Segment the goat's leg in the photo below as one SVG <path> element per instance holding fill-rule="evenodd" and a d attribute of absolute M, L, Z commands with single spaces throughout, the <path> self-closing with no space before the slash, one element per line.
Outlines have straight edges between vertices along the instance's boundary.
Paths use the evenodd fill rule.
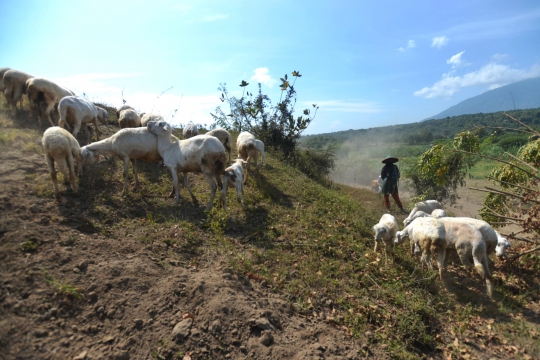
<path fill-rule="evenodd" d="M 431 261 L 431 255 L 430 250 L 428 246 L 425 246 L 425 248 L 422 254 L 422 261 L 426 263 L 427 267 L 429 270 L 433 270 L 433 267 Z"/>
<path fill-rule="evenodd" d="M 486 284 L 486 293 L 489 298 L 492 298 L 493 288 L 492 281 L 491 283 L 492 277 L 492 276 L 489 270 L 488 261 L 489 258 L 486 253 L 482 261 L 482 262 L 486 276 L 485 280 Z"/>
<path fill-rule="evenodd" d="M 5 89 L 4 94 L 8 103 L 10 107 L 12 116 L 16 116 L 18 112 L 17 106 L 17 102 L 13 99 L 15 99 L 15 89 L 11 87 Z"/>
<path fill-rule="evenodd" d="M 66 161 L 68 166 L 68 170 L 69 182 L 70 182 L 73 193 L 77 194 L 78 192 L 76 181 L 75 170 L 74 161 L 73 156 L 71 152 L 68 152 L 68 154 L 66 154 Z"/>
<path fill-rule="evenodd" d="M 246 184 L 248 176 L 250 172 L 251 167 L 250 164 L 251 156 L 249 155 L 247 156 L 246 165 L 246 169 L 245 176 L 243 182 L 244 186 Z"/>
<path fill-rule="evenodd" d="M 53 122 L 51 117 L 51 113 L 54 107 L 54 101 L 52 101 L 48 99 L 46 99 L 47 106 L 45 110 L 45 114 L 51 126 L 55 126 Z"/>
<path fill-rule="evenodd" d="M 198 204 L 198 201 L 192 191 L 189 185 L 188 177 L 187 173 L 182 173 L 183 179 L 183 184 L 186 189 L 187 189 L 191 196 L 192 200 L 194 204 Z M 213 180 L 212 181 L 213 183 Z"/>
<path fill-rule="evenodd" d="M 488 257 L 486 253 L 486 250 L 485 246 L 480 246 L 473 249 L 473 258 L 474 266 L 477 272 L 480 276 L 486 283 L 486 293 L 489 298 L 493 297 L 492 296 L 492 285 L 491 281 L 492 277 L 488 264 Z"/>
<path fill-rule="evenodd" d="M 95 117 L 93 122 L 96 130 L 96 133 L 97 141 L 101 140 L 99 138 L 99 131 L 98 127 L 97 118 L 96 119 Z"/>
<path fill-rule="evenodd" d="M 23 100 L 22 96 L 24 89 L 25 85 L 23 84 L 24 85 L 19 85 L 15 87 L 13 95 L 14 103 L 15 108 L 16 112 L 22 111 L 23 107 L 22 106 Z M 19 102 L 19 110 L 17 107 L 17 102 Z"/>
<path fill-rule="evenodd" d="M 467 253 L 461 249 L 457 249 L 457 252 L 460 259 L 466 270 L 466 278 L 460 283 L 464 286 L 467 285 L 470 279 L 473 266 L 470 261 Z"/>
<path fill-rule="evenodd" d="M 443 275 L 446 269 L 444 264 L 446 252 L 445 248 L 440 247 L 433 250 L 434 254 L 436 254 L 436 259 L 439 270 L 439 273 L 441 282 L 443 282 Z"/>
<path fill-rule="evenodd" d="M 242 184 L 239 184 L 237 190 L 237 202 L 241 204 L 242 208 L 245 210 L 244 200 L 243 193 Z"/>
<path fill-rule="evenodd" d="M 124 170 L 123 174 L 124 182 L 123 193 L 126 194 L 127 194 L 128 186 L 128 169 L 130 160 L 129 157 L 125 156 L 123 160 L 124 162 Z"/>
<path fill-rule="evenodd" d="M 173 185 L 175 192 L 175 207 L 177 207 L 179 202 L 179 197 L 178 180 L 178 176 L 176 168 L 170 167 L 169 166 L 173 180 Z"/>
<path fill-rule="evenodd" d="M 207 211 L 211 210 L 213 203 L 217 186 L 214 181 L 213 176 L 209 173 L 205 172 L 203 173 L 206 180 L 210 186 L 211 192 L 209 201 L 206 208 Z"/>
<path fill-rule="evenodd" d="M 72 155 L 76 164 L 77 164 L 77 170 L 78 176 L 83 176 L 83 165 L 81 155 L 80 153 L 74 150 L 72 151 Z"/>
<path fill-rule="evenodd" d="M 90 141 L 91 141 L 89 129 L 88 131 L 88 124 L 84 124 L 83 127 L 84 125 L 84 129 L 86 137 L 90 143 Z"/>
<path fill-rule="evenodd" d="M 138 172 L 137 166 L 136 159 L 131 159 L 131 163 L 132 165 L 135 182 L 135 184 L 133 188 L 133 190 L 135 190 L 139 189 Z"/>
<path fill-rule="evenodd" d="M 60 197 L 58 185 L 57 174 L 55 170 L 54 163 L 54 159 L 47 154 L 46 159 L 49 170 L 53 184 L 54 188 L 55 195 L 58 199 Z"/>
<path fill-rule="evenodd" d="M 79 130 L 80 132 L 81 125 L 80 123 L 76 123 L 75 125 L 74 123 L 74 128 L 72 134 L 75 138 L 77 137 Z M 88 132 L 86 132 L 87 138 L 88 136 Z"/>

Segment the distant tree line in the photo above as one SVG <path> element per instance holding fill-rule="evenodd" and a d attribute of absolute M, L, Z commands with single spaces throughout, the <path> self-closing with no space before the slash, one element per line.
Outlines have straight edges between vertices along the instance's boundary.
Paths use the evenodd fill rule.
<path fill-rule="evenodd" d="M 428 120 L 415 123 L 389 126 L 375 128 L 343 131 L 338 132 L 304 136 L 300 140 L 301 145 L 306 148 L 322 150 L 332 146 L 339 146 L 345 142 L 352 141 L 368 146 L 384 141 L 389 143 L 407 145 L 416 145 L 429 144 L 445 139 L 451 139 L 464 130 L 473 130 L 478 127 L 499 127 L 514 128 L 518 126 L 499 111 L 495 113 L 483 113 L 464 115 L 437 120 Z M 508 111 L 509 115 L 520 119 L 525 124 L 535 127 L 540 127 L 540 108 L 522 110 Z M 514 134 L 506 138 L 498 138 L 503 148 L 522 145 L 526 142 L 527 136 Z M 499 135 L 504 135 L 506 131 L 499 131 Z M 479 136 L 486 135 L 481 132 Z"/>

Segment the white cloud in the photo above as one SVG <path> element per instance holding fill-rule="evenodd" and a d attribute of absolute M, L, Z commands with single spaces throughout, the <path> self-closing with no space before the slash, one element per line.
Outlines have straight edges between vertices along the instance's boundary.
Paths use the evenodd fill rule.
<path fill-rule="evenodd" d="M 226 14 L 215 14 L 217 15 L 206 16 L 203 21 L 210 22 L 227 19 L 230 16 Z"/>
<path fill-rule="evenodd" d="M 447 64 L 453 65 L 452 66 L 452 68 L 456 68 L 465 64 L 464 61 L 464 59 L 462 59 L 462 55 L 463 55 L 465 51 L 464 51 L 452 56 L 448 61 L 447 59 Z"/>
<path fill-rule="evenodd" d="M 491 90 L 498 88 L 504 85 L 498 84 L 493 84 L 489 86 L 488 89 Z"/>
<path fill-rule="evenodd" d="M 163 116 L 165 120 L 170 122 L 175 125 L 185 124 L 191 121 L 198 124 L 209 124 L 214 121 L 209 114 L 214 112 L 217 106 L 223 105 L 219 99 L 219 94 L 212 94 L 197 96 L 186 96 L 174 94 L 168 91 L 163 94 L 144 92 L 130 92 L 124 90 L 123 98 L 127 100 L 127 104 L 131 105 L 137 110 L 141 112 L 153 112 Z M 96 73 L 94 74 L 82 74 L 69 76 L 52 80 L 59 84 L 75 91 L 77 95 L 82 96 L 84 92 L 90 101 L 99 102 L 114 107 L 122 106 L 122 88 L 107 83 L 108 79 L 131 77 L 141 75 L 136 73 L 134 74 Z"/>
<path fill-rule="evenodd" d="M 496 53 L 498 54 L 494 54 L 491 58 L 496 62 L 500 62 L 508 58 L 508 54 L 502 54 Z"/>
<path fill-rule="evenodd" d="M 436 47 L 439 49 L 448 44 L 449 40 L 449 38 L 445 36 L 442 36 L 438 37 L 434 37 L 432 41 L 432 47 Z"/>
<path fill-rule="evenodd" d="M 473 71 L 461 76 L 454 76 L 447 74 L 439 81 L 430 87 L 425 87 L 418 91 L 414 92 L 414 96 L 420 96 L 425 98 L 450 97 L 462 88 L 477 86 L 500 86 L 519 81 L 540 76 L 540 63 L 535 64 L 529 69 L 513 69 L 506 65 L 494 63 L 490 63 L 475 71 Z"/>
<path fill-rule="evenodd" d="M 254 74 L 251 78 L 251 80 L 255 80 L 259 83 L 265 84 L 266 86 L 271 87 L 278 82 L 277 81 L 277 80 L 272 78 L 269 74 L 269 69 L 266 67 L 261 67 L 263 68 L 258 68 L 254 70 Z"/>
<path fill-rule="evenodd" d="M 310 109 L 312 108 L 312 104 L 316 104 L 320 107 L 320 111 L 344 112 L 351 113 L 377 113 L 383 111 L 377 103 L 352 100 L 327 100 L 323 101 L 315 101 L 303 102 L 304 106 Z"/>
<path fill-rule="evenodd" d="M 413 40 L 408 40 L 408 43 L 406 47 L 405 48 L 403 47 L 398 48 L 397 50 L 402 52 L 408 49 L 415 48 L 416 46 L 415 41 Z"/>

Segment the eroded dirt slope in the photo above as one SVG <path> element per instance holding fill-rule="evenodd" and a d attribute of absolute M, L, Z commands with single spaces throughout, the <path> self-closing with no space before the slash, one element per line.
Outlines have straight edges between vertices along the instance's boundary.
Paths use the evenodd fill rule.
<path fill-rule="evenodd" d="M 118 231 L 107 236 L 90 230 L 80 209 L 83 205 L 65 189 L 60 201 L 34 196 L 35 178 L 47 175 L 46 163 L 39 151 L 24 152 L 4 146 L 0 151 L 0 358 L 7 359 L 184 359 L 248 358 L 253 359 L 356 359 L 368 354 L 382 359 L 386 356 L 375 348 L 369 349 L 350 337 L 342 330 L 324 322 L 294 315 L 290 302 L 276 294 L 272 294 L 256 280 L 236 275 L 220 261 L 195 266 L 171 256 L 162 243 L 141 243 L 131 235 Z M 37 251 L 22 251 L 23 246 L 38 246 Z"/>

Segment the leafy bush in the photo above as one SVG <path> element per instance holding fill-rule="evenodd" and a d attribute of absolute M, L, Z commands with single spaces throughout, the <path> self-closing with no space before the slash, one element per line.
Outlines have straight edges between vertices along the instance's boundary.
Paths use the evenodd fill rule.
<path fill-rule="evenodd" d="M 411 186 L 414 191 L 416 196 L 423 196 L 427 198 L 443 201 L 447 200 L 453 205 L 457 199 L 457 187 L 465 185 L 465 178 L 469 170 L 478 160 L 468 155 L 461 152 L 456 152 L 451 150 L 458 149 L 470 152 L 478 151 L 480 144 L 479 140 L 475 132 L 466 131 L 457 135 L 452 142 L 449 141 L 438 144 L 432 147 L 421 156 L 419 161 L 408 169 L 404 175 L 412 180 Z"/>
<path fill-rule="evenodd" d="M 297 150 L 294 163 L 297 168 L 309 177 L 323 184 L 327 184 L 328 182 L 327 178 L 330 173 L 335 167 L 335 153 L 334 148 L 330 148 L 323 151 L 305 150 Z"/>
<path fill-rule="evenodd" d="M 327 181 L 326 177 L 333 169 L 335 164 L 334 147 L 328 147 L 325 151 L 318 152 L 310 150 L 302 151 L 297 149 L 297 142 L 303 132 L 314 119 L 318 108 L 316 104 L 312 105 L 314 113 L 312 114 L 310 109 L 304 109 L 302 115 L 295 118 L 294 114 L 296 102 L 296 91 L 294 86 L 297 79 L 303 76 L 297 71 L 292 71 L 293 82 L 291 83 L 287 74 L 281 79 L 281 96 L 277 104 L 273 105 L 268 95 L 264 94 L 260 82 L 258 86 L 258 93 L 254 94 L 246 90 L 249 83 L 243 80 L 239 86 L 243 89 L 242 97 L 238 98 L 230 95 L 225 84 L 221 84 L 219 89 L 222 93 L 221 101 L 229 105 L 230 113 L 226 115 L 221 107 L 216 108 L 215 114 L 211 114 L 214 119 L 215 123 L 212 127 L 220 126 L 232 132 L 248 131 L 264 143 L 266 149 L 271 149 L 279 153 L 283 158 L 299 168 L 303 172 L 311 178 L 323 183 Z"/>

